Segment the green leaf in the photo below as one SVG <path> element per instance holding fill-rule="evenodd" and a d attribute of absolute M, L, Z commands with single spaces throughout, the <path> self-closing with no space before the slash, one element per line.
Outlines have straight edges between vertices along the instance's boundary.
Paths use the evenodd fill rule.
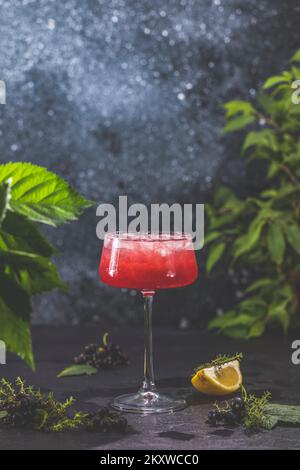
<path fill-rule="evenodd" d="M 211 271 L 214 266 L 219 260 L 223 254 L 226 246 L 225 243 L 222 242 L 212 246 L 209 251 L 208 260 L 207 258 L 206 268 L 208 273 Z"/>
<path fill-rule="evenodd" d="M 300 424 L 300 405 L 286 405 L 282 404 L 270 403 L 265 406 L 264 411 L 268 416 L 276 420 L 276 424 L 282 425 L 299 426 Z"/>
<path fill-rule="evenodd" d="M 288 241 L 291 246 L 296 252 L 296 253 L 300 254 L 300 228 L 296 225 L 286 225 L 285 228 L 285 233 Z"/>
<path fill-rule="evenodd" d="M 292 74 L 295 79 L 298 80 L 300 79 L 300 68 L 293 65 L 291 71 L 292 69 Z M 300 57 L 300 54 L 299 55 Z"/>
<path fill-rule="evenodd" d="M 61 279 L 53 263 L 47 258 L 31 253 L 14 250 L 8 250 L 2 251 L 0 245 L 0 261 L 9 272 L 22 286 L 29 294 L 39 293 L 56 288 L 61 288 L 65 290 L 66 286 Z"/>
<path fill-rule="evenodd" d="M 0 411 L 0 420 L 6 418 L 8 416 L 8 412 L 6 411 Z"/>
<path fill-rule="evenodd" d="M 236 220 L 239 214 L 239 212 L 231 211 L 229 212 L 219 216 L 214 219 L 211 219 L 210 224 L 210 229 L 218 229 L 223 226 L 230 224 Z"/>
<path fill-rule="evenodd" d="M 230 311 L 223 315 L 215 318 L 209 323 L 209 329 L 218 328 L 225 334 L 232 337 L 241 338 L 247 338 L 249 334 L 249 329 L 258 321 L 255 316 L 243 313 L 238 315 L 234 312 Z"/>
<path fill-rule="evenodd" d="M 258 243 L 263 228 L 266 222 L 266 219 L 257 217 L 252 222 L 249 227 L 249 230 L 247 234 L 242 236 L 236 240 L 233 250 L 233 254 L 235 259 L 248 252 Z"/>
<path fill-rule="evenodd" d="M 250 293 L 256 290 L 257 290 L 274 285 L 274 280 L 270 278 L 261 278 L 251 284 L 245 291 L 246 293 Z"/>
<path fill-rule="evenodd" d="M 232 199 L 232 198 L 237 199 L 237 198 L 233 191 L 227 186 L 221 185 L 216 188 L 214 195 L 214 206 L 218 206 L 222 205 Z"/>
<path fill-rule="evenodd" d="M 91 201 L 88 201 L 75 191 L 60 177 L 42 167 L 28 163 L 8 163 L 0 165 L 0 183 L 3 182 L 11 181 L 12 197 L 10 205 L 13 211 L 23 215 L 33 221 L 40 222 L 55 226 L 68 221 L 75 220 L 84 209 L 92 205 Z"/>
<path fill-rule="evenodd" d="M 0 272 L 0 295 L 2 299 L 8 307 L 11 310 L 17 315 L 27 320 L 31 319 L 30 318 L 31 310 L 31 303 L 30 298 L 24 287 L 16 282 L 13 277 L 8 274 Z"/>
<path fill-rule="evenodd" d="M 268 313 L 268 318 L 271 320 L 279 321 L 281 324 L 285 333 L 287 332 L 290 322 L 290 317 L 287 308 L 288 300 L 284 300 L 284 301 L 280 303 L 274 302 L 270 307 Z"/>
<path fill-rule="evenodd" d="M 281 165 L 277 162 L 275 161 L 271 161 L 269 166 L 267 174 L 267 178 L 270 179 L 274 177 L 280 170 L 281 169 Z"/>
<path fill-rule="evenodd" d="M 239 310 L 248 314 L 249 313 L 252 315 L 258 316 L 261 315 L 265 315 L 267 309 L 267 305 L 266 301 L 262 298 L 258 296 L 253 296 L 244 300 L 239 303 Z"/>
<path fill-rule="evenodd" d="M 57 375 L 58 378 L 70 376 L 93 375 L 97 373 L 97 369 L 95 367 L 88 365 L 71 365 L 65 369 Z"/>
<path fill-rule="evenodd" d="M 248 334 L 248 338 L 254 338 L 259 337 L 264 333 L 266 325 L 264 320 L 260 319 L 262 320 L 259 320 L 252 325 Z"/>
<path fill-rule="evenodd" d="M 224 106 L 224 107 L 226 111 L 226 118 L 229 118 L 237 114 L 241 113 L 245 115 L 250 115 L 255 114 L 255 110 L 250 102 L 239 100 L 232 100 L 234 101 L 227 102 Z"/>
<path fill-rule="evenodd" d="M 264 82 L 263 87 L 265 90 L 273 87 L 274 86 L 279 84 L 280 83 L 286 83 L 290 82 L 291 78 L 292 78 L 290 74 L 286 75 L 281 75 L 273 76 L 269 78 Z"/>
<path fill-rule="evenodd" d="M 240 116 L 235 118 L 228 121 L 228 123 L 223 127 L 222 132 L 223 133 L 231 132 L 240 130 L 244 128 L 255 121 L 256 120 L 255 116 L 251 115 L 242 115 Z"/>
<path fill-rule="evenodd" d="M 295 53 L 290 60 L 292 62 L 300 62 L 300 49 L 298 49 Z"/>
<path fill-rule="evenodd" d="M 236 317 L 236 312 L 231 310 L 223 314 L 224 315 L 217 316 L 210 321 L 208 327 L 210 329 L 217 328 L 221 328 L 225 327 L 229 319 L 230 320 Z"/>
<path fill-rule="evenodd" d="M 1 184 L 0 185 L 0 227 L 3 222 L 6 216 L 7 210 L 9 206 L 9 202 L 11 197 L 11 192 L 10 183 L 3 183 Z"/>
<path fill-rule="evenodd" d="M 35 369 L 32 348 L 30 329 L 29 319 L 25 319 L 11 311 L 0 296 L 0 323 L 1 327 L 0 332 L 0 340 L 5 342 L 7 350 L 14 352 L 21 358 L 26 361 L 29 366 L 33 369 Z"/>
<path fill-rule="evenodd" d="M 247 326 L 239 325 L 235 325 L 237 326 L 232 326 L 222 329 L 222 333 L 227 336 L 236 339 L 247 339 L 248 337 L 249 329 Z"/>
<path fill-rule="evenodd" d="M 271 223 L 268 231 L 267 240 L 268 250 L 273 261 L 278 265 L 282 264 L 283 259 L 285 251 L 285 240 L 283 230 L 280 225 L 275 223 Z"/>
<path fill-rule="evenodd" d="M 36 267 L 32 266 L 28 266 L 27 268 L 19 268 L 14 270 L 13 273 L 15 277 L 29 294 L 42 294 L 43 292 L 50 291 L 54 289 L 60 289 L 67 290 L 68 288 L 61 278 L 54 264 L 48 260 L 45 264 L 43 260 L 40 260 L 40 264 Z"/>
<path fill-rule="evenodd" d="M 205 235 L 204 244 L 206 246 L 210 243 L 221 237 L 222 234 L 219 232 L 211 232 L 207 235 Z"/>
<path fill-rule="evenodd" d="M 242 153 L 245 153 L 246 150 L 251 147 L 254 146 L 269 148 L 275 152 L 278 148 L 276 137 L 274 133 L 274 132 L 269 129 L 264 129 L 266 130 L 258 131 L 253 131 L 248 133 L 245 139 L 242 149 Z"/>
<path fill-rule="evenodd" d="M 57 250 L 49 243 L 38 229 L 32 222 L 21 215 L 8 211 L 2 226 L 2 230 L 8 235 L 12 235 L 11 242 L 7 241 L 8 248 L 14 249 L 18 249 L 22 251 L 28 251 L 45 257 L 49 257 L 57 253 Z"/>

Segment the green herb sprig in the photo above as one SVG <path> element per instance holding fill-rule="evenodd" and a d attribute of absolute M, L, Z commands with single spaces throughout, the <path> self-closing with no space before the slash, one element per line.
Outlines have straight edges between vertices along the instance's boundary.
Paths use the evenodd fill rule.
<path fill-rule="evenodd" d="M 240 362 L 243 358 L 243 354 L 241 353 L 236 353 L 233 355 L 226 354 L 222 355 L 219 355 L 213 360 L 209 362 L 201 364 L 196 368 L 194 369 L 194 373 L 196 373 L 204 368 L 217 367 L 221 366 L 227 363 L 232 361 L 237 360 Z"/>
<path fill-rule="evenodd" d="M 127 420 L 116 413 L 111 412 L 107 407 L 99 408 L 96 413 L 85 413 L 71 409 L 75 402 L 73 397 L 68 398 L 66 401 L 62 402 L 55 399 L 53 393 L 45 394 L 31 386 L 26 386 L 25 381 L 19 377 L 15 381 L 15 386 L 4 378 L 0 382 L 0 422 L 6 426 L 11 427 L 32 429 L 47 432 L 54 432 L 84 430 L 102 432 L 111 432 L 109 431 L 124 432 L 127 430 L 128 426 Z"/>
<path fill-rule="evenodd" d="M 246 390 L 244 386 L 242 386 L 242 398 L 245 405 L 245 414 L 243 420 L 243 424 L 245 428 L 249 430 L 262 429 L 272 429 L 272 421 L 266 413 L 266 408 L 271 398 L 271 394 L 269 391 L 265 391 L 259 398 L 253 394 L 248 395 Z"/>
<path fill-rule="evenodd" d="M 236 397 L 220 405 L 217 401 L 214 404 L 214 409 L 209 412 L 208 417 L 208 422 L 213 425 L 225 424 L 226 425 L 243 425 L 246 430 L 272 429 L 277 422 L 273 416 L 271 416 L 267 413 L 267 409 L 271 396 L 270 392 L 265 392 L 259 397 L 247 393 L 245 387 L 242 386 L 242 397 Z"/>

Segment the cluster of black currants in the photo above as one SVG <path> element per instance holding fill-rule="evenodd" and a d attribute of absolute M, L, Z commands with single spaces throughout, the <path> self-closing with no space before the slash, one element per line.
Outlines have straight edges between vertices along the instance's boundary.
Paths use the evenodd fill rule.
<path fill-rule="evenodd" d="M 218 424 L 231 425 L 237 425 L 242 423 L 245 416 L 245 406 L 244 402 L 241 398 L 237 397 L 230 400 L 227 408 L 221 409 L 211 410 L 208 415 L 208 422 L 212 425 L 217 426 Z"/>
<path fill-rule="evenodd" d="M 108 369 L 119 366 L 126 365 L 128 362 L 127 356 L 123 352 L 120 346 L 111 343 L 107 343 L 100 346 L 96 344 L 90 344 L 85 347 L 83 352 L 74 358 L 74 364 L 83 364 L 90 365 L 98 369 Z"/>
<path fill-rule="evenodd" d="M 90 413 L 88 416 L 88 422 L 87 429 L 92 432 L 105 432 L 103 433 L 111 432 L 115 432 L 124 433 L 128 428 L 128 423 L 126 419 L 117 413 L 112 412 L 108 407 L 102 407 L 94 413 Z"/>
<path fill-rule="evenodd" d="M 7 424 L 14 427 L 30 427 L 34 419 L 35 413 L 41 402 L 34 396 L 24 394 L 20 392 L 21 393 L 16 394 L 13 399 L 9 400 L 1 409 L 2 411 L 6 411 L 7 415 L 4 421 Z"/>

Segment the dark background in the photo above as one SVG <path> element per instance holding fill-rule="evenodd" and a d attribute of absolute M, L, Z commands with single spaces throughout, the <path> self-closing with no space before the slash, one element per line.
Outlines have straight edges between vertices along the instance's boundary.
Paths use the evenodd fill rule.
<path fill-rule="evenodd" d="M 256 182 L 243 181 L 244 166 L 239 154 L 240 136 L 220 137 L 219 130 L 223 122 L 221 104 L 232 98 L 254 98 L 259 87 L 267 76 L 284 68 L 289 58 L 300 45 L 299 34 L 300 13 L 295 11 L 298 1 L 266 0 L 70 0 L 65 1 L 35 0 L 0 1 L 0 78 L 7 84 L 7 104 L 0 107 L 0 131 L 1 161 L 28 161 L 46 166 L 62 175 L 87 197 L 98 202 L 116 202 L 119 194 L 129 195 L 129 203 L 140 202 L 205 202 L 213 186 L 221 180 L 237 186 Z M 135 292 L 120 291 L 101 285 L 97 277 L 97 266 L 102 243 L 95 236 L 96 222 L 95 209 L 91 209 L 77 222 L 55 230 L 45 229 L 48 235 L 61 252 L 57 262 L 62 275 L 71 287 L 68 294 L 55 292 L 36 300 L 34 322 L 52 323 L 109 320 L 113 322 L 141 322 L 141 301 Z M 238 282 L 247 282 L 247 271 L 236 279 L 233 273 L 221 271 L 210 279 L 205 278 L 201 251 L 199 255 L 200 277 L 196 285 L 180 290 L 158 293 L 155 321 L 184 327 L 188 324 L 205 325 L 209 317 L 227 306 L 239 293 Z"/>

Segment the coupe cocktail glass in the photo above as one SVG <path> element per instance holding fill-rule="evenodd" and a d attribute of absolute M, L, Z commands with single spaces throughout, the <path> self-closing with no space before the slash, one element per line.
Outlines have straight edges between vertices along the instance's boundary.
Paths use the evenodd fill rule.
<path fill-rule="evenodd" d="M 161 394 L 157 391 L 154 381 L 152 350 L 152 306 L 154 293 L 159 289 L 176 288 L 188 285 L 194 282 L 198 275 L 196 260 L 191 236 L 187 234 L 156 234 L 108 233 L 105 237 L 99 269 L 99 275 L 101 280 L 108 285 L 120 288 L 135 289 L 141 291 L 144 299 L 145 330 L 144 335 L 144 378 L 141 388 L 137 393 L 118 396 L 110 404 L 116 409 L 128 412 L 136 412 L 145 414 L 169 412 L 181 409 L 186 406 L 185 400 L 172 398 Z"/>

